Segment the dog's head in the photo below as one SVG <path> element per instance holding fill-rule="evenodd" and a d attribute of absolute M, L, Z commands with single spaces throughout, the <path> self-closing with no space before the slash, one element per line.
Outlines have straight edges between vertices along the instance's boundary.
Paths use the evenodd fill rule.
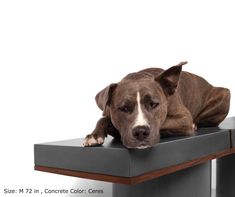
<path fill-rule="evenodd" d="M 160 138 L 160 129 L 166 118 L 167 114 L 168 97 L 174 94 L 177 87 L 182 67 L 186 62 L 182 62 L 176 66 L 174 66 L 162 72 L 159 76 L 142 78 L 138 81 L 138 77 L 123 79 L 120 83 L 110 85 L 97 94 L 96 99 L 97 104 L 102 111 L 103 109 L 103 115 L 110 117 L 113 125 L 119 132 L 124 145 L 129 148 L 143 148 L 150 147 L 159 142 Z"/>

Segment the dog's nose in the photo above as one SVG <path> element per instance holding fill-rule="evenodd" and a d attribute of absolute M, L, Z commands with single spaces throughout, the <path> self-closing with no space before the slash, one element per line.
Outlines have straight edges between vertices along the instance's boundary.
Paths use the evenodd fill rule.
<path fill-rule="evenodd" d="M 132 132 L 133 135 L 137 140 L 142 141 L 148 137 L 150 133 L 150 128 L 146 126 L 138 126 L 134 128 Z"/>

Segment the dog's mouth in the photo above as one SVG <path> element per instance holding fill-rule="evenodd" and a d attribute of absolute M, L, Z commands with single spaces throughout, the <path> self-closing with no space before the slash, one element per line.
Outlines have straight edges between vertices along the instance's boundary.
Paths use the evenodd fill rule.
<path fill-rule="evenodd" d="M 142 146 L 138 146 L 135 148 L 140 149 L 144 149 L 152 147 L 148 145 L 140 145 Z"/>
<path fill-rule="evenodd" d="M 159 143 L 160 142 L 160 138 L 158 137 L 156 138 L 148 138 L 142 141 L 139 141 L 132 138 L 133 139 L 121 138 L 122 143 L 126 148 L 131 149 L 145 149 L 150 148 Z"/>
<path fill-rule="evenodd" d="M 129 149 L 145 149 L 153 147 L 149 145 L 144 145 L 132 146 L 124 145 Z"/>
<path fill-rule="evenodd" d="M 126 135 L 124 136 L 121 135 L 121 139 L 120 137 L 122 143 L 126 148 L 131 149 L 147 149 L 152 147 L 160 142 L 160 135 L 154 134 L 156 135 L 151 135 L 146 138 L 142 140 L 135 139 L 134 137 Z"/>
<path fill-rule="evenodd" d="M 123 143 L 123 145 L 129 149 L 146 149 L 151 147 L 153 146 L 148 143 L 150 142 L 140 142 L 138 143 L 133 143 L 129 144 Z"/>

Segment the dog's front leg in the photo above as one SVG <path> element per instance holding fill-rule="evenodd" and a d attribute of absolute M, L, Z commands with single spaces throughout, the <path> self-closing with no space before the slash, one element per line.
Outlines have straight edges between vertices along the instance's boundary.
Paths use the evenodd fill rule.
<path fill-rule="evenodd" d="M 83 145 L 86 146 L 91 146 L 100 145 L 104 143 L 104 140 L 107 135 L 108 134 L 116 138 L 119 137 L 120 137 L 118 132 L 114 127 L 111 122 L 110 118 L 106 117 L 102 117 L 104 118 L 99 119 L 94 130 L 91 134 L 87 135 L 84 141 Z"/>
<path fill-rule="evenodd" d="M 84 141 L 83 145 L 86 146 L 92 146 L 99 145 L 104 143 L 104 139 L 107 135 L 107 131 L 110 123 L 110 119 L 105 117 L 104 117 L 100 119 L 99 119 L 94 130 L 91 134 L 87 135 Z"/>

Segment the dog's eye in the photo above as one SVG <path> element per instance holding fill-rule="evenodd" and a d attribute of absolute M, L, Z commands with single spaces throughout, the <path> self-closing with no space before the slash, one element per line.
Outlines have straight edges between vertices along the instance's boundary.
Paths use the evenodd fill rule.
<path fill-rule="evenodd" d="M 144 102 L 145 106 L 148 111 L 152 110 L 158 107 L 160 103 L 159 104 L 158 99 L 154 98 L 152 98 L 152 96 L 147 94 L 144 98 Z"/>
<path fill-rule="evenodd" d="M 123 112 L 127 113 L 131 113 L 132 109 L 130 106 L 124 105 L 126 106 L 119 107 L 118 109 Z"/>
<path fill-rule="evenodd" d="M 160 103 L 151 101 L 149 104 L 150 108 L 152 109 L 156 108 L 159 104 Z"/>

